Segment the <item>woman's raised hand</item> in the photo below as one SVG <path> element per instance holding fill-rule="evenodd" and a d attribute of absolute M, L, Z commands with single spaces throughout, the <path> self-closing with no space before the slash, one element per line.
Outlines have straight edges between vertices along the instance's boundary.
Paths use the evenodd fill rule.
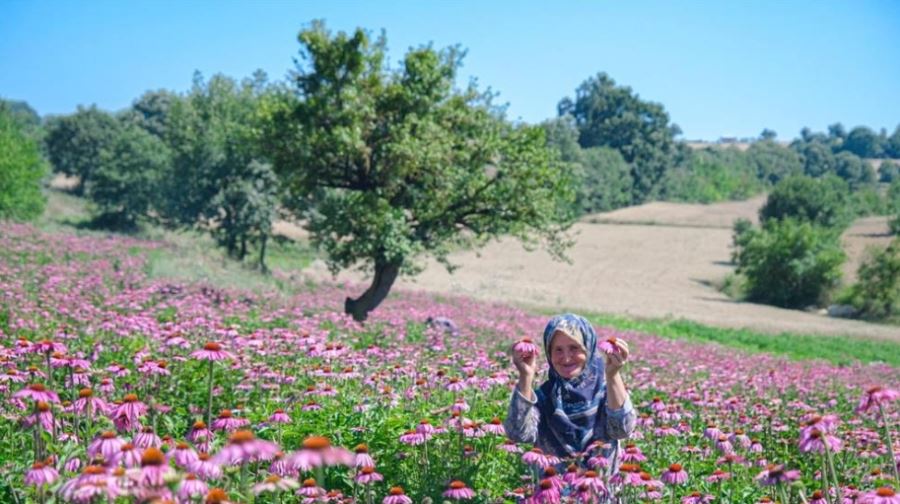
<path fill-rule="evenodd" d="M 532 381 L 537 372 L 537 356 L 536 352 L 521 352 L 515 348 L 516 344 L 512 346 L 511 351 L 514 364 L 520 375 L 520 378 L 527 378 Z"/>
<path fill-rule="evenodd" d="M 604 351 L 606 365 L 605 370 L 608 377 L 616 374 L 624 365 L 630 355 L 630 351 L 627 343 L 621 339 L 615 339 L 614 343 L 615 347 L 614 351 Z"/>

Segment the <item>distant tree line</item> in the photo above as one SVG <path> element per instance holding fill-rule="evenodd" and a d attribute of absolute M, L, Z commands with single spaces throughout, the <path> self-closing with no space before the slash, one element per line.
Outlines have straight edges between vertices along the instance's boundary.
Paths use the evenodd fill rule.
<path fill-rule="evenodd" d="M 825 134 L 805 130 L 790 146 L 776 142 L 776 132 L 767 129 L 747 148 L 690 148 L 662 105 L 643 99 L 602 72 L 588 79 L 558 104 L 558 116 L 535 126 L 510 123 L 489 92 L 454 85 L 463 53 L 457 46 L 439 50 L 427 46 L 411 49 L 394 69 L 386 64 L 384 37 L 373 39 L 362 29 L 334 34 L 318 21 L 300 33 L 301 48 L 296 70 L 286 82 L 270 82 L 261 71 L 242 81 L 216 74 L 207 80 L 197 73 L 188 92 L 147 91 L 126 110 L 113 113 L 82 105 L 72 114 L 42 118 L 24 102 L 4 101 L 0 109 L 0 143 L 0 174 L 0 216 L 26 220 L 40 214 L 44 200 L 38 185 L 50 167 L 77 180 L 73 192 L 89 200 L 95 226 L 130 231 L 147 222 L 173 229 L 194 229 L 209 233 L 230 256 L 242 260 L 255 250 L 262 269 L 273 223 L 280 213 L 302 219 L 333 272 L 362 263 L 374 273 L 372 284 L 359 298 L 346 300 L 346 311 L 361 320 L 386 296 L 398 274 L 420 270 L 422 254 L 430 254 L 452 269 L 447 253 L 458 247 L 477 247 L 500 235 L 514 235 L 530 246 L 542 245 L 559 258 L 571 241 L 565 232 L 576 216 L 657 200 L 704 202 L 739 199 L 812 180 L 839 196 L 842 214 L 829 216 L 828 229 L 859 215 L 900 212 L 880 185 L 900 179 L 895 162 L 883 161 L 879 174 L 863 157 L 900 158 L 900 125 L 891 136 L 858 126 L 847 132 L 837 123 Z"/>

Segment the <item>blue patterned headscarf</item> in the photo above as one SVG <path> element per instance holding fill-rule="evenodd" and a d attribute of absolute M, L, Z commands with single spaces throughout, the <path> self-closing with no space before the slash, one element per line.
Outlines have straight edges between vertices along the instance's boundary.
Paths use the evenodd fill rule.
<path fill-rule="evenodd" d="M 553 317 L 546 326 L 543 335 L 543 341 L 546 357 L 550 362 L 551 340 L 555 332 L 560 331 L 564 332 L 574 339 L 582 341 L 587 352 L 587 358 L 583 371 L 577 376 L 571 379 L 566 379 L 558 375 L 551 362 L 548 380 L 537 389 L 538 407 L 540 411 L 539 432 L 549 433 L 545 436 L 557 455 L 571 455 L 584 451 L 591 442 L 600 403 L 605 397 L 605 389 L 604 361 L 596 353 L 597 336 L 591 324 L 583 317 L 573 314 L 564 314 Z"/>

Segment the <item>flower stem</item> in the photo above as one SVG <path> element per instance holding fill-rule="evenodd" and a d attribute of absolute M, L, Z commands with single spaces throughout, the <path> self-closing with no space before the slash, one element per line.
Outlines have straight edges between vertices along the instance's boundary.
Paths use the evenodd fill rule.
<path fill-rule="evenodd" d="M 896 482 L 900 482 L 900 473 L 898 473 L 897 463 L 893 447 L 893 442 L 888 422 L 882 405 L 880 402 L 878 405 L 880 415 L 884 429 L 890 462 L 890 463 L 894 476 Z"/>
<path fill-rule="evenodd" d="M 206 421 L 207 429 L 211 429 L 211 417 L 212 401 L 213 379 L 213 361 L 209 359 L 209 369 L 208 392 L 208 404 L 206 414 Z"/>

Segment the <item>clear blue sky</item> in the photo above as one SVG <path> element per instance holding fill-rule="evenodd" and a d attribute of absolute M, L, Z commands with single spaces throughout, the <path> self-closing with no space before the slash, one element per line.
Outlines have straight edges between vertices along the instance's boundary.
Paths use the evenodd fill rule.
<path fill-rule="evenodd" d="M 555 115 L 556 104 L 589 76 L 604 70 L 619 83 L 629 85 L 644 98 L 662 103 L 688 139 L 715 139 L 723 135 L 756 136 L 765 126 L 776 130 L 782 139 L 795 137 L 804 125 L 821 131 L 834 122 L 893 130 L 900 121 L 900 0 L 827 1 L 555 1 L 301 1 L 210 2 L 195 0 L 171 1 L 73 1 L 3 0 L 0 4 L 0 97 L 27 100 L 40 114 L 70 113 L 80 104 L 95 104 L 110 111 L 125 108 L 145 90 L 164 88 L 183 92 L 189 87 L 194 69 L 244 78 L 260 67 L 274 79 L 283 79 L 298 51 L 296 33 L 312 19 L 321 18 L 334 30 L 386 29 L 392 61 L 397 61 L 408 48 L 432 41 L 438 48 L 458 43 L 469 50 L 460 77 L 477 77 L 480 84 L 499 92 L 511 118 L 535 123 Z"/>

